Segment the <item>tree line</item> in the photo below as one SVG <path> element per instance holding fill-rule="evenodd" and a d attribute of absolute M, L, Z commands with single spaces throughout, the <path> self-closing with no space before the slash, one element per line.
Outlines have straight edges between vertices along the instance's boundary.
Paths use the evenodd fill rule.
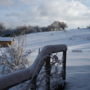
<path fill-rule="evenodd" d="M 6 27 L 2 24 L 0 24 L 0 36 L 18 36 L 19 35 L 32 33 L 36 32 L 40 32 L 53 31 L 59 31 L 64 30 L 68 27 L 66 23 L 64 22 L 54 21 L 53 23 L 45 27 L 35 26 L 29 26 L 31 25 L 27 26 L 19 26 L 13 29 L 6 29 Z"/>

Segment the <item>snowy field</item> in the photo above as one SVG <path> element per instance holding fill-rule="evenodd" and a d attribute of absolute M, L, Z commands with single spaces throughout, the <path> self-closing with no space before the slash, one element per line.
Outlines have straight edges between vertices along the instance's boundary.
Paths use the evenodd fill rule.
<path fill-rule="evenodd" d="M 25 44 L 25 48 L 26 50 L 30 50 L 30 49 L 34 51 L 33 53 L 28 56 L 30 63 L 31 65 L 37 56 L 39 48 L 40 48 L 40 51 L 44 46 L 49 45 L 62 44 L 66 44 L 68 46 L 67 57 L 67 86 L 65 90 L 90 90 L 90 29 L 80 29 L 78 30 L 61 31 L 44 32 L 42 33 L 37 33 L 29 34 L 24 36 Z"/>
<path fill-rule="evenodd" d="M 29 35 L 25 36 L 26 38 L 25 43 L 26 41 L 26 46 L 25 46 L 27 50 L 30 49 L 37 51 L 33 53 L 32 53 L 29 58 L 31 59 L 30 63 L 34 61 L 37 55 L 38 49 L 43 47 L 47 45 L 62 44 L 66 44 L 68 46 L 67 59 L 67 85 L 66 90 L 90 90 L 90 29 L 79 29 L 81 30 L 76 30 L 64 31 L 60 31 L 54 32 L 56 31 L 51 32 L 37 33 L 31 34 L 27 34 Z"/>

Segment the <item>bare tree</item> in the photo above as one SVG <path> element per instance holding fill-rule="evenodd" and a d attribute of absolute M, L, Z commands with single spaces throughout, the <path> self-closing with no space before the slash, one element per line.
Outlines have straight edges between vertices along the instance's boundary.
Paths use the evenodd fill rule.
<path fill-rule="evenodd" d="M 67 29 L 67 24 L 63 22 L 55 21 L 50 25 L 49 24 L 48 28 L 49 31 L 60 30 L 65 30 L 66 27 Z"/>

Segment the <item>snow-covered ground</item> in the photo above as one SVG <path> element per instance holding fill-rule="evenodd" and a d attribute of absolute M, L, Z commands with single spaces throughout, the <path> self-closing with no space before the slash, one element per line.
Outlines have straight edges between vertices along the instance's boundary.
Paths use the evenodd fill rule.
<path fill-rule="evenodd" d="M 78 30 L 61 31 L 57 31 L 47 32 L 37 33 L 29 34 L 24 36 L 25 44 L 25 49 L 28 50 L 34 50 L 34 52 L 28 56 L 29 60 L 30 60 L 30 64 L 32 64 L 36 57 L 38 53 L 39 48 L 41 49 L 43 47 L 47 45 L 64 44 L 66 44 L 68 46 L 67 57 L 67 85 L 66 90 L 90 90 L 90 29 L 80 29 Z"/>
<path fill-rule="evenodd" d="M 43 47 L 44 46 L 48 45 L 61 44 L 66 44 L 68 46 L 67 59 L 67 86 L 66 90 L 90 90 L 90 29 L 79 29 L 81 30 L 77 30 L 63 31 L 58 31 L 39 33 L 29 34 L 25 36 L 26 38 L 25 43 L 26 41 L 26 46 L 25 46 L 27 50 L 29 49 L 36 50 L 36 52 L 32 53 L 30 56 L 30 61 L 31 59 L 30 63 L 34 61 L 37 55 L 38 49 Z"/>

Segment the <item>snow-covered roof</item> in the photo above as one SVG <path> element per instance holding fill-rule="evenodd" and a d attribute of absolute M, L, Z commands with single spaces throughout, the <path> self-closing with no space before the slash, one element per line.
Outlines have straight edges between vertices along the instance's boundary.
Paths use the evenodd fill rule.
<path fill-rule="evenodd" d="M 0 41 L 11 41 L 14 40 L 10 37 L 0 37 Z"/>

